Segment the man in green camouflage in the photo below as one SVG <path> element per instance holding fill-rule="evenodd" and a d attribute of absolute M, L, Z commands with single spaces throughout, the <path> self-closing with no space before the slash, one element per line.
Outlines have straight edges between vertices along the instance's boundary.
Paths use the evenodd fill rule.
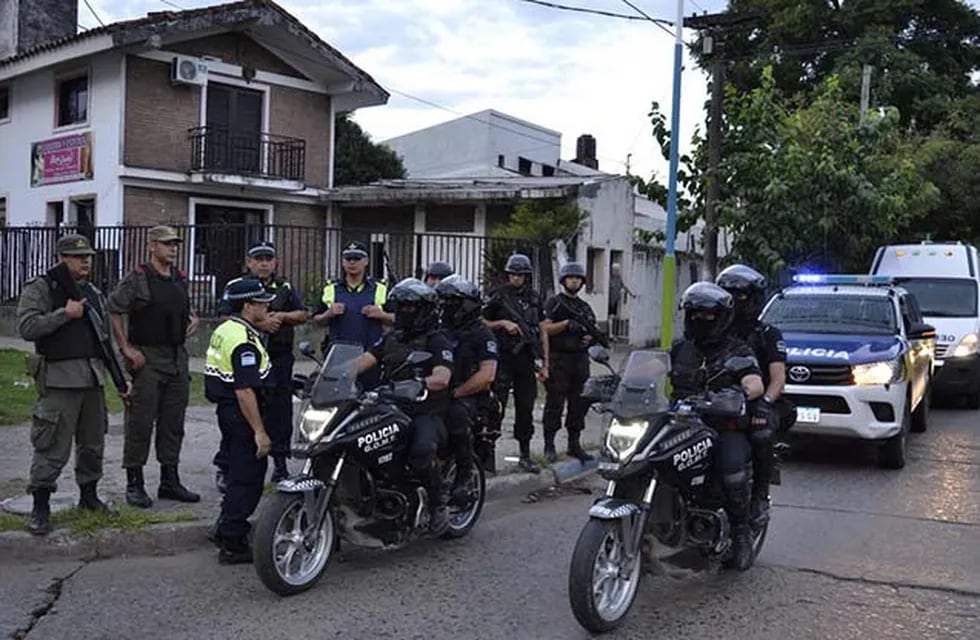
<path fill-rule="evenodd" d="M 126 503 L 141 508 L 151 508 L 152 501 L 145 491 L 143 468 L 147 462 L 154 429 L 156 454 L 161 470 L 158 498 L 192 503 L 200 501 L 200 496 L 184 487 L 178 475 L 179 458 L 184 434 L 185 414 L 189 398 L 189 359 L 185 344 L 186 339 L 197 331 L 199 321 L 191 307 L 186 277 L 176 267 L 178 249 L 182 240 L 172 227 L 158 226 L 148 231 L 149 260 L 128 274 L 109 296 L 108 305 L 114 333 L 133 378 L 133 391 L 131 405 L 126 413 L 123 465 L 127 473 Z"/>
<path fill-rule="evenodd" d="M 75 476 L 80 489 L 79 508 L 94 511 L 106 511 L 106 505 L 98 498 L 96 488 L 102 476 L 106 415 L 104 390 L 107 374 L 99 341 L 83 314 L 95 312 L 97 321 L 104 324 L 106 334 L 111 334 L 106 317 L 103 295 L 89 281 L 93 251 L 85 236 L 70 234 L 59 239 L 56 246 L 61 263 L 44 274 L 25 283 L 18 306 L 18 330 L 22 338 L 35 343 L 36 354 L 28 357 L 28 367 L 35 380 L 38 396 L 33 412 L 31 440 L 34 450 L 28 490 L 33 496 L 33 507 L 27 529 L 34 535 L 44 535 L 51 531 L 49 497 L 56 489 L 56 482 L 71 454 L 73 438 L 75 443 Z M 83 298 L 71 299 L 61 276 L 72 279 Z M 127 382 L 127 389 L 122 395 L 127 398 L 132 386 Z"/>

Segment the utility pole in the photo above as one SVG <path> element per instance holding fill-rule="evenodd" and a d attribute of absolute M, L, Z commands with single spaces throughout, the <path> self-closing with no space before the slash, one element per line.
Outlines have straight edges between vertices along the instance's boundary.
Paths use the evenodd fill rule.
<path fill-rule="evenodd" d="M 873 67 L 866 63 L 863 67 L 861 92 L 860 99 L 860 124 L 863 125 L 865 121 L 867 111 L 869 107 L 870 99 L 870 90 Z"/>

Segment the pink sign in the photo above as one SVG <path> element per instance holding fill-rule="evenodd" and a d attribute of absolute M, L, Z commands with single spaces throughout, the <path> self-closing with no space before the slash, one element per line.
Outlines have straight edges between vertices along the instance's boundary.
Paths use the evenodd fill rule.
<path fill-rule="evenodd" d="M 31 187 L 93 179 L 92 162 L 91 133 L 79 133 L 32 144 L 32 164 Z"/>

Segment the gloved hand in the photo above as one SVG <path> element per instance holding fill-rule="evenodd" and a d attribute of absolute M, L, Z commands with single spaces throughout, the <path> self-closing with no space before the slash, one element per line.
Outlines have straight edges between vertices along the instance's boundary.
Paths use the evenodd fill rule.
<path fill-rule="evenodd" d="M 569 318 L 568 321 L 568 331 L 579 335 L 583 335 L 588 332 L 581 323 L 574 319 Z"/>
<path fill-rule="evenodd" d="M 751 430 L 760 430 L 769 428 L 774 414 L 774 406 L 766 397 L 762 397 L 753 401 L 750 405 L 750 417 L 751 415 L 750 426 Z"/>

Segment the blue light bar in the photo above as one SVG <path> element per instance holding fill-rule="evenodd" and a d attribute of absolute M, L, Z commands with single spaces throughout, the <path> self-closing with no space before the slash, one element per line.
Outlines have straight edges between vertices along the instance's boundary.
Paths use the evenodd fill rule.
<path fill-rule="evenodd" d="M 893 276 L 881 275 L 867 275 L 861 274 L 857 275 L 839 274 L 798 274 L 793 277 L 793 282 L 799 284 L 824 285 L 891 285 L 895 283 L 895 279 Z"/>

